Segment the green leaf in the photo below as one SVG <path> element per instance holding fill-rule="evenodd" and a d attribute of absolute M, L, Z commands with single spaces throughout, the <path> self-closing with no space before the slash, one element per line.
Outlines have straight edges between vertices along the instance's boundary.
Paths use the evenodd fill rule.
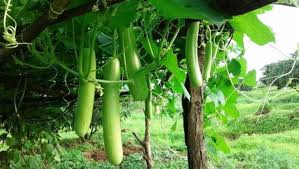
<path fill-rule="evenodd" d="M 214 22 L 222 22 L 229 17 L 224 14 L 212 8 L 207 0 L 150 0 L 150 1 L 154 7 L 155 6 L 161 13 L 164 17 L 174 19 L 180 18 L 185 19 L 200 19 L 209 21 Z"/>
<path fill-rule="evenodd" d="M 234 17 L 231 21 L 229 21 L 230 24 L 238 34 L 236 38 L 237 38 L 237 43 L 239 43 L 239 45 L 244 46 L 242 42 L 241 41 L 242 35 L 239 34 L 245 33 L 251 40 L 252 41 L 259 45 L 264 45 L 268 43 L 269 42 L 275 42 L 275 38 L 274 34 L 270 28 L 260 21 L 258 17 L 257 16 L 258 13 L 265 12 L 262 10 L 258 10 L 260 11 L 254 11 L 247 13 L 246 14 Z"/>
<path fill-rule="evenodd" d="M 216 108 L 214 103 L 212 102 L 207 102 L 209 103 L 205 103 L 204 107 L 204 111 L 206 115 L 215 113 L 216 112 Z"/>
<path fill-rule="evenodd" d="M 227 53 L 221 50 L 218 50 L 216 57 L 217 59 L 222 60 L 225 58 L 226 58 Z"/>
<path fill-rule="evenodd" d="M 166 113 L 172 117 L 173 117 L 173 116 L 176 112 L 176 102 L 175 98 L 170 99 L 168 101 L 167 108 L 167 112 Z"/>
<path fill-rule="evenodd" d="M 108 24 L 110 27 L 115 28 L 126 26 L 130 26 L 128 25 L 135 19 L 137 11 L 137 9 L 139 1 L 137 0 L 128 0 L 130 1 L 125 1 L 118 4 L 113 7 L 115 8 L 111 8 L 109 12 L 106 16 L 106 20 L 109 21 Z"/>
<path fill-rule="evenodd" d="M 254 70 L 250 71 L 249 71 L 247 75 L 244 79 L 243 84 L 247 86 L 252 87 L 256 86 L 256 71 Z"/>
<path fill-rule="evenodd" d="M 229 63 L 228 65 L 228 69 L 230 73 L 231 73 L 235 76 L 236 76 L 240 75 L 241 71 L 241 65 L 236 59 L 232 59 Z"/>
<path fill-rule="evenodd" d="M 140 41 L 142 44 L 145 50 L 152 58 L 153 59 L 155 59 L 158 55 L 159 51 L 159 47 L 158 47 L 157 43 L 155 43 L 153 39 L 150 38 L 148 39 L 144 37 L 143 36 L 140 40 Z"/>
<path fill-rule="evenodd" d="M 219 135 L 217 135 L 216 140 L 216 144 L 217 148 L 219 148 L 222 152 L 226 153 L 230 153 L 230 148 L 226 141 L 225 142 L 225 138 Z"/>
<path fill-rule="evenodd" d="M 229 96 L 226 96 L 227 100 L 226 98 L 226 104 L 236 104 L 238 97 L 238 92 L 233 89 L 232 90 L 232 91 Z"/>
<path fill-rule="evenodd" d="M 241 69 L 240 76 L 244 77 L 245 75 L 246 77 L 247 69 L 247 61 L 244 57 L 240 57 L 239 59 L 238 57 L 238 62 L 240 63 Z"/>
<path fill-rule="evenodd" d="M 214 103 L 217 108 L 219 105 L 219 104 L 224 105 L 225 103 L 225 97 L 222 91 L 220 90 L 215 91 L 217 92 L 211 92 L 208 94 L 208 98 L 210 98 Z"/>
<path fill-rule="evenodd" d="M 164 60 L 162 60 L 162 64 L 172 73 L 173 73 L 176 78 L 181 82 L 184 82 L 186 78 L 186 74 L 184 70 L 180 68 L 179 68 L 178 64 L 177 57 L 172 51 L 168 51 Z"/>
<path fill-rule="evenodd" d="M 222 91 L 226 99 L 226 104 L 235 104 L 237 100 L 238 96 L 238 93 L 237 93 L 229 80 L 223 77 L 221 78 L 219 78 L 219 82 L 217 84 L 217 88 Z"/>
<path fill-rule="evenodd" d="M 175 76 L 171 76 L 168 82 L 167 84 L 166 82 L 167 87 L 171 88 L 173 91 L 180 94 L 184 92 L 184 91 L 182 87 L 181 83 Z"/>
<path fill-rule="evenodd" d="M 4 134 L 7 134 L 7 131 L 4 129 L 0 128 L 0 136 Z"/>
<path fill-rule="evenodd" d="M 244 37 L 244 33 L 237 31 L 235 31 L 233 37 L 233 39 L 236 43 L 238 47 L 238 48 L 242 49 L 246 48 L 244 46 L 244 39 L 243 41 Z"/>
<path fill-rule="evenodd" d="M 145 76 L 146 77 L 148 72 L 141 70 L 139 71 L 137 71 L 132 77 L 132 79 L 134 83 L 134 85 L 138 86 L 138 88 L 134 89 L 134 90 L 138 91 L 139 95 L 139 100 L 143 100 L 147 98 L 148 92 L 148 88 L 146 80 Z"/>
<path fill-rule="evenodd" d="M 224 137 L 222 136 L 217 132 L 214 130 L 208 131 L 208 136 L 210 136 L 212 141 L 214 142 L 217 148 L 218 149 L 225 153 L 229 153 L 230 151 L 230 147 L 227 143 Z"/>
<path fill-rule="evenodd" d="M 216 93 L 217 99 L 219 103 L 223 105 L 224 103 L 225 105 L 225 97 L 222 91 L 220 90 L 219 89 Z"/>
<path fill-rule="evenodd" d="M 225 112 L 225 113 L 234 118 L 238 118 L 240 114 L 235 104 L 226 104 L 223 109 Z"/>

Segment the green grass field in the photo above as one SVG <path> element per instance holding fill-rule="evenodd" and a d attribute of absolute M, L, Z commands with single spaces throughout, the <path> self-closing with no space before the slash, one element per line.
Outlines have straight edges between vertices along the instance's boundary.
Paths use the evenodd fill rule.
<path fill-rule="evenodd" d="M 240 111 L 240 117 L 230 122 L 221 128 L 221 134 L 226 137 L 232 151 L 228 154 L 218 153 L 218 159 L 214 158 L 209 161 L 210 168 L 237 169 L 299 169 L 299 93 L 294 90 L 278 91 L 274 89 L 271 90 L 266 106 L 269 111 L 264 114 L 256 114 L 260 106 L 266 93 L 265 89 L 258 89 L 244 93 L 256 101 L 249 100 L 244 97 L 239 98 L 238 107 Z M 179 116 L 174 119 L 165 116 L 155 115 L 152 120 L 151 125 L 151 141 L 155 168 L 160 169 L 168 168 L 173 169 L 182 169 L 187 168 L 186 148 L 184 141 L 182 118 Z M 57 162 L 53 162 L 50 166 L 55 169 L 77 169 L 116 168 L 106 161 L 103 145 L 102 131 L 100 130 L 88 141 L 82 142 L 73 132 L 61 133 L 61 140 L 60 145 L 62 146 L 60 158 Z M 134 104 L 131 116 L 122 121 L 122 137 L 125 155 L 124 160 L 119 168 L 134 169 L 145 168 L 145 164 L 142 158 L 142 151 L 132 132 L 136 133 L 139 138 L 143 139 L 144 129 L 144 116 L 142 112 L 142 104 Z M 176 123 L 175 131 L 173 130 L 175 121 Z"/>
<path fill-rule="evenodd" d="M 240 111 L 240 118 L 231 122 L 223 128 L 222 134 L 226 136 L 231 148 L 231 153 L 227 154 L 223 154 L 219 153 L 219 160 L 210 160 L 210 166 L 216 168 L 260 169 L 270 168 L 273 169 L 295 169 L 299 167 L 299 94 L 294 90 L 278 91 L 274 89 L 271 90 L 266 106 L 271 111 L 265 114 L 257 115 L 256 113 L 261 105 L 266 94 L 266 89 L 258 89 L 244 93 L 256 101 L 249 100 L 244 97 L 239 98 L 238 108 Z M 187 168 L 186 149 L 183 134 L 183 126 L 181 117 L 173 119 L 163 116 L 157 115 L 152 119 L 151 130 L 152 147 L 155 163 L 155 168 Z M 55 167 L 60 168 L 76 167 L 76 163 L 73 167 L 66 164 L 73 158 L 80 158 L 82 162 L 78 167 L 83 166 L 110 168 L 114 168 L 109 163 L 90 159 L 86 160 L 84 153 L 92 151 L 96 152 L 104 149 L 103 148 L 102 134 L 100 130 L 93 138 L 91 143 L 83 144 L 75 143 L 73 147 L 67 149 L 69 150 L 64 157 L 64 161 Z M 138 143 L 131 133 L 135 133 L 141 138 L 143 138 L 144 130 L 144 119 L 141 106 L 136 105 L 134 111 L 130 117 L 122 121 L 122 128 L 126 131 L 122 134 L 124 146 L 139 147 Z M 126 156 L 120 168 L 143 168 L 145 167 L 140 150 Z M 61 136 L 66 139 L 76 137 L 74 133 L 65 133 Z M 172 130 L 175 121 L 177 121 L 175 130 Z M 66 142 L 71 142 L 75 139 L 68 140 Z M 76 153 L 76 157 L 71 154 Z"/>

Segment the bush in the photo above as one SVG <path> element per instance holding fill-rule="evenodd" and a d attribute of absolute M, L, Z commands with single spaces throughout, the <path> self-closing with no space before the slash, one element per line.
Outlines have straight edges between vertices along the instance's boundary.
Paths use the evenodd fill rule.
<path fill-rule="evenodd" d="M 228 124 L 228 128 L 229 132 L 225 134 L 228 134 L 239 135 L 245 133 L 249 134 L 256 133 L 275 133 L 293 129 L 299 127 L 299 111 L 294 111 L 282 110 L 278 112 L 273 112 L 263 115 L 248 115 L 231 122 Z"/>
<path fill-rule="evenodd" d="M 297 92 L 292 92 L 292 90 L 289 90 L 285 92 L 285 94 L 280 95 L 282 96 L 276 97 L 274 98 L 269 100 L 270 103 L 289 103 L 287 104 L 292 103 L 299 103 L 299 93 Z"/>
<path fill-rule="evenodd" d="M 37 169 L 44 168 L 44 164 L 41 155 L 25 155 L 23 156 L 19 153 L 18 153 L 13 156 L 15 156 L 14 159 L 9 161 L 9 168 L 13 169 L 18 168 L 33 168 Z"/>

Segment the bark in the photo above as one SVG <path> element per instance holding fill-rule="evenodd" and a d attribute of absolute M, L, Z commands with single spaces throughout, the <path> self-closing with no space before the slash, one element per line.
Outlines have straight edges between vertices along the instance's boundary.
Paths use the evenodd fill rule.
<path fill-rule="evenodd" d="M 191 96 L 191 100 L 190 101 L 186 98 L 183 97 L 182 101 L 183 107 L 183 117 L 185 137 L 185 142 L 187 147 L 188 159 L 188 164 L 190 169 L 207 169 L 207 157 L 205 149 L 204 140 L 203 117 L 203 113 L 202 109 L 203 105 L 203 95 L 202 88 L 194 87 L 190 86 L 188 78 L 185 85 Z M 199 50 L 199 60 L 202 68 L 203 63 L 203 59 L 204 52 L 201 47 Z"/>

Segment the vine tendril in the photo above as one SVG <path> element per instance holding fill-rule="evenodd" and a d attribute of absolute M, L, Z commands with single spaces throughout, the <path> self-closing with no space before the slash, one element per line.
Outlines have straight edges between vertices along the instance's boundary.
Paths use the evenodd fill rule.
<path fill-rule="evenodd" d="M 4 39 L 7 43 L 3 46 L 6 48 L 14 48 L 18 47 L 19 44 L 30 44 L 28 43 L 21 43 L 17 42 L 16 36 L 17 24 L 17 23 L 14 18 L 13 18 L 7 13 L 11 11 L 12 3 L 11 5 L 11 0 L 3 0 L 5 4 L 5 8 L 3 20 L 3 28 L 4 26 L 3 37 Z M 13 25 L 7 25 L 8 21 L 9 18 L 13 23 Z"/>
<path fill-rule="evenodd" d="M 9 43 L 5 45 L 5 48 L 16 48 L 18 45 L 18 43 L 15 36 L 16 34 L 17 25 L 16 21 L 7 13 L 11 11 L 12 3 L 11 5 L 11 0 L 4 0 L 5 6 L 4 16 L 3 21 L 3 25 L 4 27 L 3 38 Z M 14 25 L 11 25 L 7 26 L 7 18 L 8 18 L 13 21 Z"/>

